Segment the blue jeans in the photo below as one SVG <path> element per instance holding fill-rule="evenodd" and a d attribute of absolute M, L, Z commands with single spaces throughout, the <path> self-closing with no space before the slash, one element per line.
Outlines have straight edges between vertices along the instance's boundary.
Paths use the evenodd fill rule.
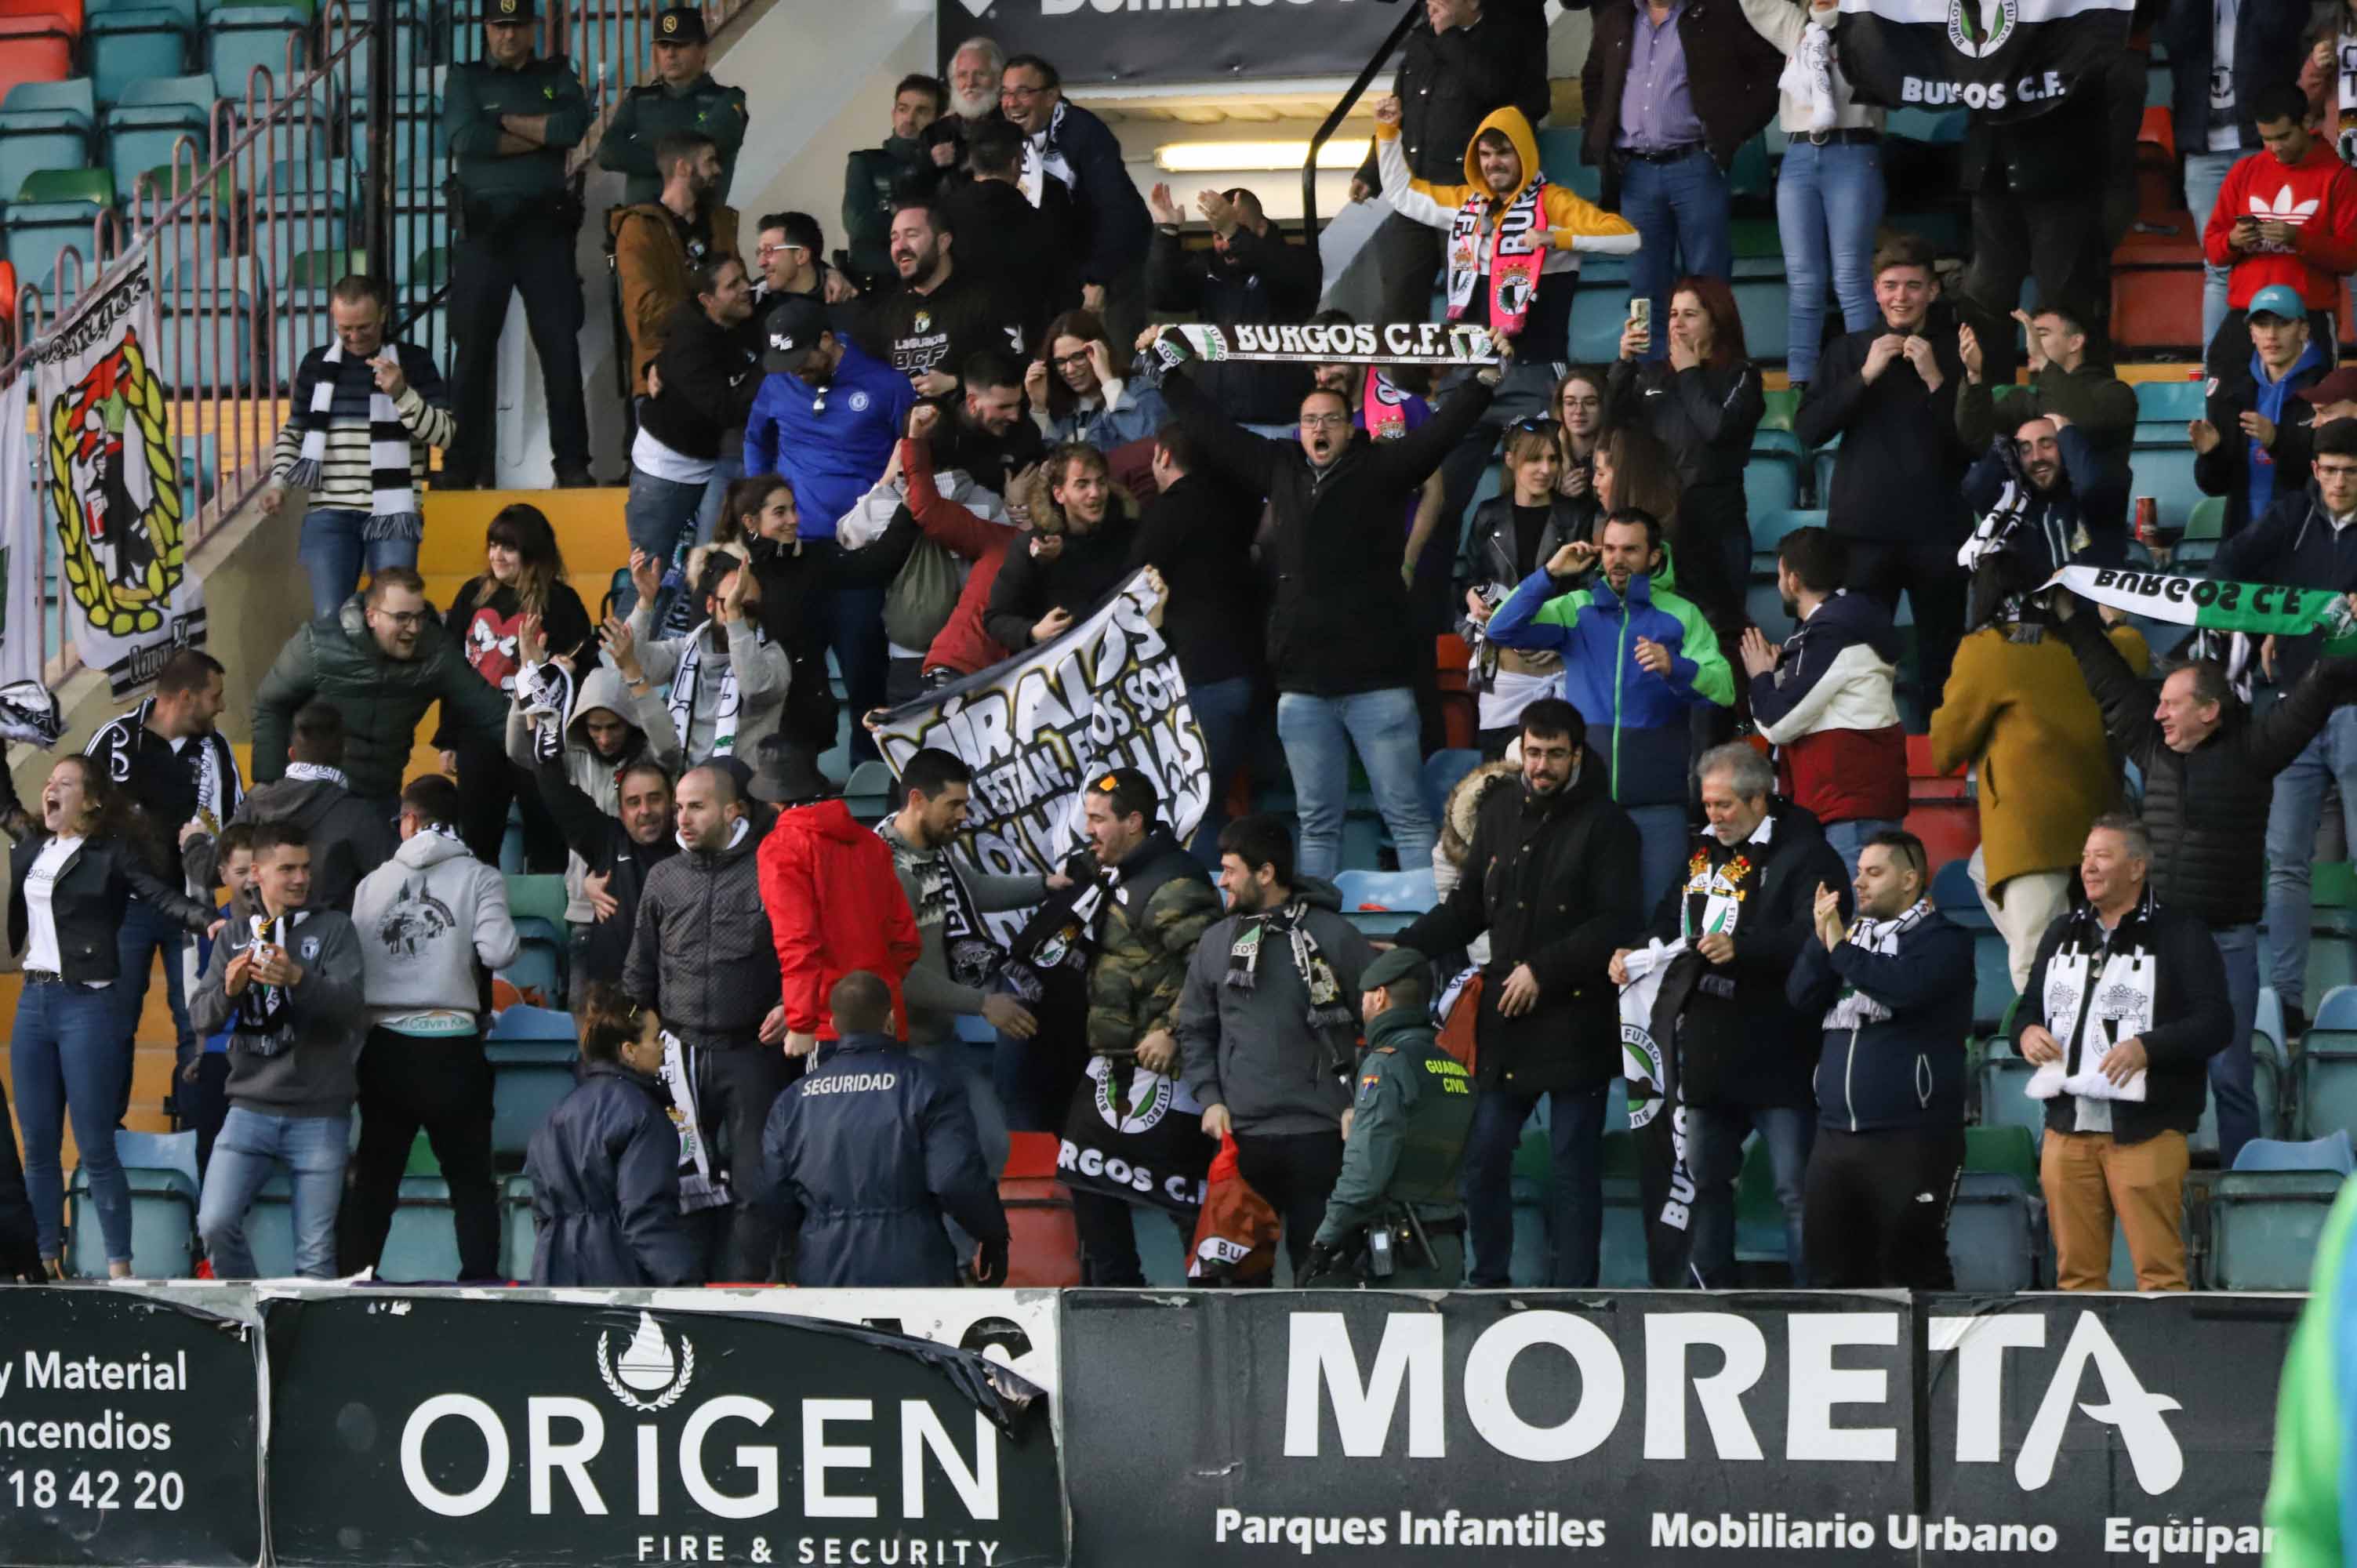
<path fill-rule="evenodd" d="M 626 501 L 626 531 L 632 549 L 645 552 L 660 567 L 668 565 L 681 538 L 695 522 L 707 489 L 705 485 L 678 483 L 653 476 L 634 467 L 631 470 Z"/>
<path fill-rule="evenodd" d="M 1601 1144 L 1609 1085 L 1589 1090 L 1548 1091 L 1551 1175 L 1545 1211 L 1552 1260 L 1543 1282 L 1551 1288 L 1593 1289 L 1598 1281 L 1603 1204 Z M 1510 1284 L 1513 1229 L 1510 1173 L 1523 1125 L 1542 1096 L 1486 1088 L 1480 1092 L 1464 1149 L 1462 1184 L 1472 1256 L 1468 1284 L 1476 1288 L 1503 1288 Z"/>
<path fill-rule="evenodd" d="M 1815 1129 L 1813 1108 L 1717 1106 L 1690 1108 L 1688 1150 L 1696 1195 L 1693 1214 L 1694 1268 L 1707 1289 L 1733 1288 L 1735 1283 L 1736 1182 L 1742 1167 L 1747 1133 L 1755 1128 L 1767 1144 L 1778 1201 L 1784 1213 L 1789 1261 L 1794 1287 L 1806 1287 L 1803 1230 L 1806 1167 Z"/>
<path fill-rule="evenodd" d="M 1776 183 L 1777 217 L 1788 276 L 1789 373 L 1794 383 L 1811 381 L 1819 354 L 1828 285 L 1838 301 L 1846 331 L 1865 330 L 1878 319 L 1870 263 L 1886 199 L 1881 146 L 1874 144 L 1813 144 L 1797 135 L 1789 141 Z"/>
<path fill-rule="evenodd" d="M 2208 1075 L 2217 1114 L 2221 1167 L 2229 1170 L 2243 1146 L 2260 1133 L 2255 1079 L 2253 1037 L 2259 986 L 2258 929 L 2248 924 L 2212 929 L 2212 934 L 2224 963 L 2234 1030 L 2228 1049 L 2208 1058 Z"/>
<path fill-rule="evenodd" d="M 2188 151 L 2184 155 L 2184 192 L 2197 241 L 2203 233 L 2228 171 L 2245 155 L 2240 152 Z M 2205 348 L 2215 336 L 2228 311 L 2229 270 L 2205 263 L 2201 333 Z"/>
<path fill-rule="evenodd" d="M 1216 873 L 1220 859 L 1218 838 L 1228 820 L 1225 805 L 1228 785 L 1242 764 L 1254 703 L 1254 683 L 1250 676 L 1239 676 L 1189 688 L 1189 705 L 1203 735 L 1211 779 L 1210 802 L 1189 847 L 1195 858 Z"/>
<path fill-rule="evenodd" d="M 314 618 L 335 614 L 357 589 L 363 565 L 371 573 L 390 565 L 416 566 L 421 542 L 414 539 L 365 540 L 362 533 L 371 519 L 368 511 L 342 509 L 317 509 L 304 516 L 298 544 L 298 556 L 310 580 Z"/>
<path fill-rule="evenodd" d="M 2357 845 L 2357 711 L 2341 707 L 2275 781 L 2265 844 L 2269 867 L 2265 907 L 2269 981 L 2286 1007 L 2303 1007 L 2312 908 L 2310 879 L 2320 813 L 2329 784 L 2339 781 L 2349 842 Z"/>
<path fill-rule="evenodd" d="M 162 953 L 168 1005 L 174 1026 L 178 1059 L 184 1060 L 195 1050 L 196 1038 L 188 1015 L 183 960 L 188 936 L 184 927 L 135 897 L 127 902 L 124 919 L 118 930 L 118 981 L 112 989 L 123 1009 L 122 1028 L 124 1046 L 124 1112 L 128 1108 L 131 1056 L 153 967 L 153 955 Z"/>
<path fill-rule="evenodd" d="M 711 542 L 721 516 L 726 493 L 736 481 L 743 477 L 741 440 L 723 439 L 723 451 L 715 472 L 705 487 L 695 518 L 695 542 L 700 544 Z"/>
<path fill-rule="evenodd" d="M 1673 804 L 1624 807 L 1640 837 L 1640 894 L 1643 915 L 1649 921 L 1663 897 L 1679 881 L 1688 859 L 1692 837 L 1684 807 Z"/>
<path fill-rule="evenodd" d="M 296 1269 L 302 1278 L 336 1278 L 336 1230 L 350 1144 L 350 1116 L 294 1117 L 266 1114 L 232 1104 L 217 1138 L 202 1190 L 198 1226 L 217 1278 L 253 1278 L 256 1266 L 243 1230 L 247 1213 L 276 1165 L 285 1165 L 291 1173 Z"/>
<path fill-rule="evenodd" d="M 1846 870 L 1853 878 L 1857 875 L 1859 854 L 1866 843 L 1878 833 L 1901 830 L 1901 823 L 1884 819 L 1853 819 L 1826 824 L 1824 831 L 1827 842 L 1841 857 Z"/>
<path fill-rule="evenodd" d="M 1728 189 L 1724 173 L 1707 152 L 1699 148 L 1674 162 L 1654 163 L 1632 157 L 1627 160 L 1622 177 L 1620 214 L 1639 231 L 1641 246 L 1630 265 L 1631 296 L 1651 297 L 1654 328 L 1647 358 L 1658 360 L 1666 355 L 1668 308 L 1672 283 L 1683 275 L 1731 276 L 1732 266 Z"/>
<path fill-rule="evenodd" d="M 1365 769 L 1377 808 L 1392 833 L 1402 869 L 1415 870 L 1429 865 L 1437 835 L 1423 794 L 1419 717 L 1412 690 L 1395 687 L 1329 699 L 1295 692 L 1279 694 L 1276 725 L 1295 788 L 1300 826 L 1299 873 L 1329 880 L 1338 867 L 1342 825 L 1349 791 L 1349 752 L 1355 747 Z"/>
<path fill-rule="evenodd" d="M 109 1262 L 132 1260 L 129 1188 L 115 1153 L 114 1136 L 130 1066 L 128 1045 L 122 1029 L 116 987 L 26 983 L 20 995 L 9 1052 L 22 1138 L 26 1184 L 36 1219 L 38 1250 L 44 1258 L 62 1257 L 62 1133 L 65 1117 L 70 1112 L 81 1166 L 88 1175 Z"/>

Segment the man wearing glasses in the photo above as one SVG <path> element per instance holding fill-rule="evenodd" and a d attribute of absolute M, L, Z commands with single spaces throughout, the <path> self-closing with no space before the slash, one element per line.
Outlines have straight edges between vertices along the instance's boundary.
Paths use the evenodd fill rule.
<path fill-rule="evenodd" d="M 1037 55 L 1024 54 L 1008 59 L 1001 78 L 999 110 L 1026 137 L 1020 188 L 1035 207 L 1040 206 L 1049 180 L 1069 191 L 1072 208 L 1071 247 L 1080 257 L 1081 306 L 1100 315 L 1112 342 L 1129 344 L 1144 326 L 1142 272 L 1153 229 L 1146 207 L 1125 169 L 1118 140 L 1100 118 L 1063 98 L 1056 67 Z"/>
<path fill-rule="evenodd" d="M 816 220 L 805 212 L 789 211 L 761 217 L 753 257 L 754 301 L 758 314 L 787 295 L 802 295 L 831 306 L 856 299 L 857 289 L 847 278 L 823 263 L 823 235 Z"/>
<path fill-rule="evenodd" d="M 270 782 L 285 775 L 294 714 L 314 698 L 339 708 L 347 724 L 344 769 L 350 791 L 381 821 L 391 821 L 418 726 L 428 710 L 442 703 L 445 731 L 494 748 L 503 744 L 507 702 L 496 686 L 479 678 L 424 595 L 424 580 L 410 567 L 390 565 L 377 568 L 366 593 L 346 602 L 337 613 L 306 623 L 291 637 L 254 693 L 253 763 L 255 784 Z"/>

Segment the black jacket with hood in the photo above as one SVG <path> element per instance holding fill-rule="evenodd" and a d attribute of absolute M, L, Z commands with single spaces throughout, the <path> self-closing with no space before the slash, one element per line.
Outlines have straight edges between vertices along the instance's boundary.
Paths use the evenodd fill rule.
<path fill-rule="evenodd" d="M 1401 133 L 1413 175 L 1431 181 L 1453 181 L 1468 144 L 1489 113 L 1510 105 L 1520 110 L 1534 126 L 1545 117 L 1552 102 L 1546 68 L 1547 24 L 1539 0 L 1489 0 L 1476 24 L 1435 34 L 1427 16 L 1417 17 L 1402 45 L 1392 91 L 1402 102 Z M 1381 188 L 1376 156 L 1372 150 L 1356 176 L 1371 188 Z"/>
<path fill-rule="evenodd" d="M 1813 1077 L 1819 1052 L 1822 1015 L 1793 1006 L 1785 990 L 1805 943 L 1813 940 L 1813 897 L 1820 883 L 1838 891 L 1845 920 L 1853 906 L 1848 873 L 1812 813 L 1786 800 L 1771 799 L 1768 814 L 1751 838 L 1730 847 L 1707 832 L 1695 838 L 1686 875 L 1663 897 L 1650 933 L 1666 942 L 1683 934 L 1690 899 L 1695 916 L 1701 916 L 1712 880 L 1739 860 L 1747 869 L 1728 875 L 1738 897 L 1731 961 L 1713 965 L 1691 949 L 1675 959 L 1662 982 L 1654 1015 L 1654 1038 L 1676 1048 L 1682 1096 L 1690 1104 L 1806 1108 L 1813 1103 Z"/>
<path fill-rule="evenodd" d="M 537 1232 L 531 1283 L 543 1287 L 619 1287 L 689 1285 L 700 1281 L 700 1253 L 679 1212 L 680 1140 L 654 1081 L 612 1061 L 585 1063 L 580 1083 L 555 1106 L 531 1137 L 525 1163 Z"/>
<path fill-rule="evenodd" d="M 253 789 L 240 805 L 234 822 L 255 823 L 289 820 L 307 835 L 311 852 L 312 879 L 307 907 L 335 909 L 349 916 L 358 882 L 390 859 L 400 843 L 393 824 L 356 798 L 344 784 L 329 779 L 288 777 Z"/>
<path fill-rule="evenodd" d="M 1378 443 L 1355 431 L 1324 468 L 1313 468 L 1298 441 L 1278 442 L 1244 432 L 1225 417 L 1182 369 L 1166 373 L 1161 390 L 1171 413 L 1201 443 L 1211 466 L 1236 487 L 1267 498 L 1271 517 L 1261 546 L 1261 566 L 1270 590 L 1267 655 L 1276 689 L 1329 697 L 1413 685 L 1416 661 L 1431 658 L 1429 639 L 1419 648 L 1401 570 L 1410 499 L 1490 407 L 1495 390 L 1477 377 L 1456 391 L 1434 416 L 1403 437 Z"/>
<path fill-rule="evenodd" d="M 1087 533 L 1066 531 L 1060 551 L 1053 560 L 1041 560 L 1026 548 L 1009 547 L 992 586 L 990 600 L 983 618 L 984 629 L 1003 647 L 1018 653 L 1034 645 L 1033 626 L 1053 609 L 1062 608 L 1077 622 L 1128 579 L 1139 524 L 1118 493 L 1109 497 L 1105 517 Z"/>
<path fill-rule="evenodd" d="M 682 852 L 674 835 L 668 830 L 652 844 L 641 844 L 630 836 L 618 815 L 603 807 L 573 781 L 569 761 L 562 757 L 540 763 L 535 773 L 543 800 L 571 854 L 578 857 L 588 873 L 608 876 L 608 893 L 619 905 L 613 915 L 587 924 L 586 972 L 597 975 L 621 975 L 630 950 L 644 882 L 654 867 Z"/>
<path fill-rule="evenodd" d="M 675 308 L 665 325 L 663 345 L 653 362 L 661 391 L 640 405 L 640 424 L 655 440 L 683 457 L 716 460 L 727 446 L 728 433 L 741 431 L 763 379 L 759 358 L 762 341 L 756 320 L 727 328 L 713 321 L 697 301 L 692 298 Z"/>
<path fill-rule="evenodd" d="M 1480 1086 L 1520 1094 L 1598 1088 L 1621 1073 L 1616 992 L 1608 972 L 1613 952 L 1634 942 L 1641 924 L 1637 833 L 1626 813 L 1609 799 L 1607 768 L 1590 752 L 1569 784 L 1551 797 L 1535 796 L 1523 784 L 1493 789 L 1482 802 L 1459 880 L 1441 905 L 1421 916 L 1397 941 L 1437 960 L 1457 951 L 1486 930 L 1491 941 L 1476 1027 Z M 1498 1012 L 1498 999 L 1513 970 L 1527 963 L 1541 988 L 1532 1011 L 1511 1019 Z"/>

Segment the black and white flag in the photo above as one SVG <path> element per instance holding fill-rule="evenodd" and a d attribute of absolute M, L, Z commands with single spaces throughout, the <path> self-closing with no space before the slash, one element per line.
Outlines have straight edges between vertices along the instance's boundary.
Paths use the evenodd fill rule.
<path fill-rule="evenodd" d="M 2085 77 L 2100 75 L 2126 45 L 2133 0 L 1841 0 L 1837 41 L 1843 70 L 1858 101 L 1889 107 L 1967 108 L 1997 120 L 2025 119 L 2058 106 Z"/>

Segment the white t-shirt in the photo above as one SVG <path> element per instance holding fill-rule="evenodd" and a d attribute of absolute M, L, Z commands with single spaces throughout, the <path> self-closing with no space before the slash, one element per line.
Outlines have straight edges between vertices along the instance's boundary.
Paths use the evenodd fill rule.
<path fill-rule="evenodd" d="M 717 467 L 716 459 L 694 458 L 680 454 L 653 437 L 642 424 L 634 440 L 631 452 L 631 464 L 634 468 L 670 482 L 685 485 L 707 484 Z"/>
<path fill-rule="evenodd" d="M 84 843 L 81 836 L 53 838 L 46 844 L 27 872 L 23 890 L 27 908 L 27 939 L 22 964 L 26 970 L 61 974 L 62 963 L 52 906 L 55 881 L 67 862 Z M 106 982 L 83 982 L 86 988 L 103 989 Z"/>
<path fill-rule="evenodd" d="M 1501 668 L 1494 671 L 1491 687 L 1478 695 L 1478 726 L 1484 731 L 1513 725 L 1531 703 L 1545 696 L 1560 694 L 1564 680 L 1560 671 L 1545 674 L 1524 673 Z"/>
<path fill-rule="evenodd" d="M 2233 76 L 2235 59 L 2235 30 L 2241 0 L 2213 0 L 2213 58 L 2210 74 L 2208 151 L 2229 152 L 2240 149 L 2240 137 Z"/>

